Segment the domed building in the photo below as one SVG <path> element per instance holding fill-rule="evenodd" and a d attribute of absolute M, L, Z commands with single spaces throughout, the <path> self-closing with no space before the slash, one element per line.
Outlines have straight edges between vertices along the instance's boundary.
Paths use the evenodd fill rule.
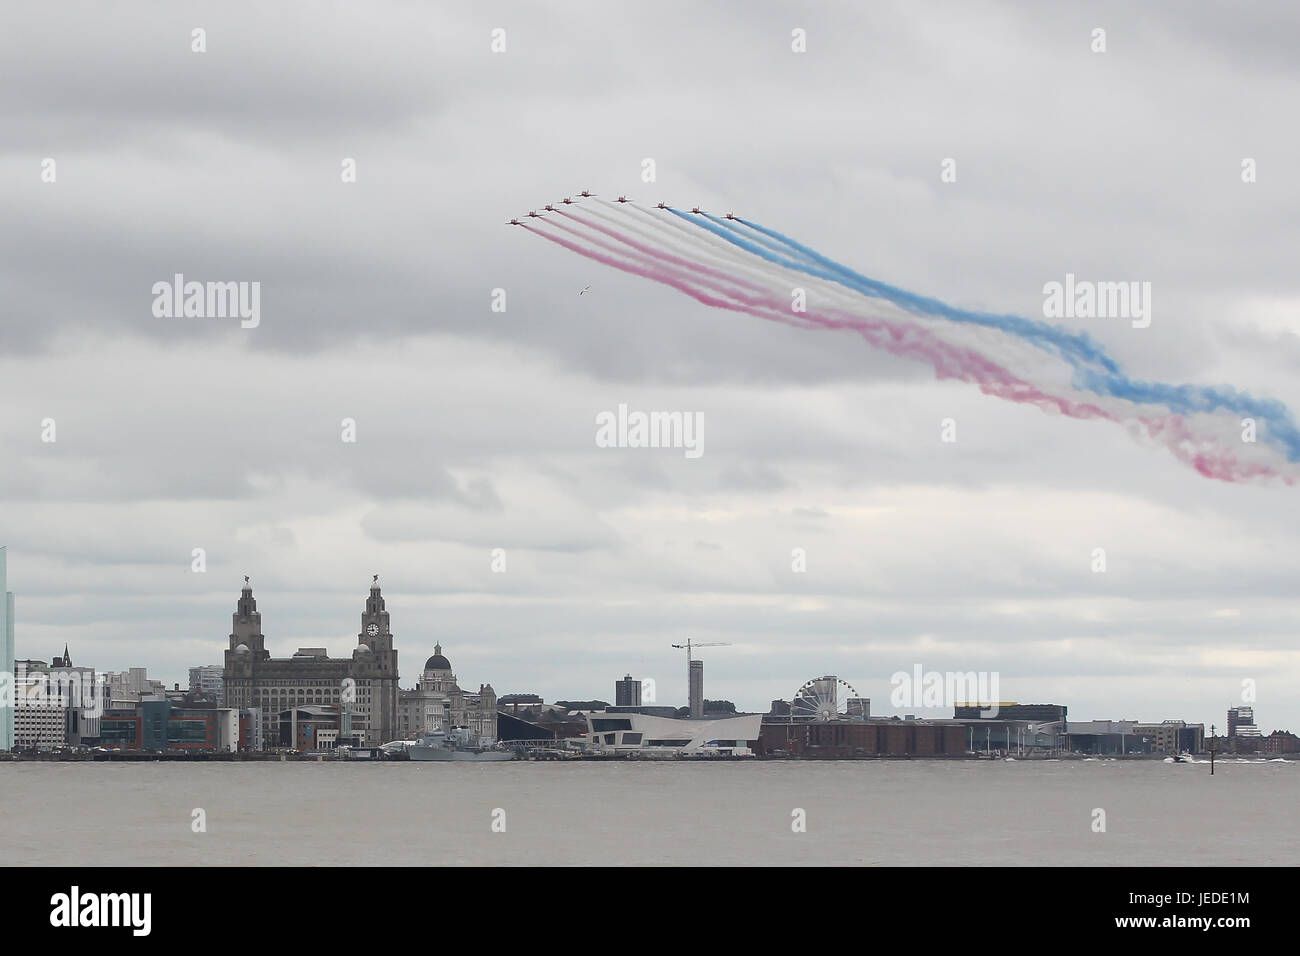
<path fill-rule="evenodd" d="M 433 655 L 427 659 L 416 688 L 400 691 L 398 705 L 398 730 L 404 739 L 416 739 L 425 734 L 448 731 L 452 728 L 464 728 L 484 744 L 494 743 L 497 733 L 497 697 L 490 684 L 481 684 L 477 694 L 460 689 L 449 660 L 443 655 L 441 645 L 436 643 Z"/>

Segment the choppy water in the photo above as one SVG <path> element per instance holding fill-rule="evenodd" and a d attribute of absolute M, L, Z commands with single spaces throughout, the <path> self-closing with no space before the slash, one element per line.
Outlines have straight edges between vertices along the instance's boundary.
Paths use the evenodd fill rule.
<path fill-rule="evenodd" d="M 1207 765 L 1102 760 L 1082 762 L 912 761 L 692 763 L 209 763 L 0 763 L 0 847 L 6 864 L 65 865 L 703 864 L 1054 865 L 1294 865 L 1300 848 L 1300 762 L 1219 762 L 1213 778 Z M 806 810 L 807 833 L 791 832 L 793 809 Z M 1107 833 L 1092 833 L 1093 808 L 1105 809 Z M 206 811 L 207 833 L 191 832 L 193 809 Z M 505 811 L 505 833 L 491 831 L 496 809 Z"/>

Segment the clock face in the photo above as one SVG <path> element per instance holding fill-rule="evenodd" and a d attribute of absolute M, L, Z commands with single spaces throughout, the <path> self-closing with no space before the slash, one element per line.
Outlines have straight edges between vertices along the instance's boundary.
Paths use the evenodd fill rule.
<path fill-rule="evenodd" d="M 367 626 L 367 632 L 371 637 L 375 636 L 379 633 L 379 629 L 378 624 L 372 623 Z"/>

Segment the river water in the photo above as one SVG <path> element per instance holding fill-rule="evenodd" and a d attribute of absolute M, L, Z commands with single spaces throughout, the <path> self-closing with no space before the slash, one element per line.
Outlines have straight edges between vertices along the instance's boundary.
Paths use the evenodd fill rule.
<path fill-rule="evenodd" d="M 1220 761 L 1212 778 L 1207 764 L 1167 764 L 1156 761 L 893 761 L 382 763 L 0 763 L 0 843 L 5 863 L 24 865 L 533 865 L 1126 865 L 1293 865 L 1300 850 L 1300 762 Z M 199 809 L 207 831 L 193 831 Z M 801 815 L 807 832 L 793 831 Z"/>

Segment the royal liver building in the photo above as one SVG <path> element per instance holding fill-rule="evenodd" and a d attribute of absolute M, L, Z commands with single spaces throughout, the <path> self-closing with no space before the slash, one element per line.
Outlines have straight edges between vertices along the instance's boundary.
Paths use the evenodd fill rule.
<path fill-rule="evenodd" d="M 362 613 L 358 644 L 350 659 L 331 659 L 324 648 L 301 648 L 292 658 L 272 658 L 265 648 L 260 616 L 247 577 L 233 617 L 233 626 L 225 656 L 223 676 L 226 706 L 236 708 L 260 707 L 264 715 L 278 715 L 297 707 L 318 705 L 340 714 L 341 730 L 361 734 L 367 746 L 377 746 L 397 737 L 398 663 L 389 624 L 389 617 L 376 575 Z"/>

